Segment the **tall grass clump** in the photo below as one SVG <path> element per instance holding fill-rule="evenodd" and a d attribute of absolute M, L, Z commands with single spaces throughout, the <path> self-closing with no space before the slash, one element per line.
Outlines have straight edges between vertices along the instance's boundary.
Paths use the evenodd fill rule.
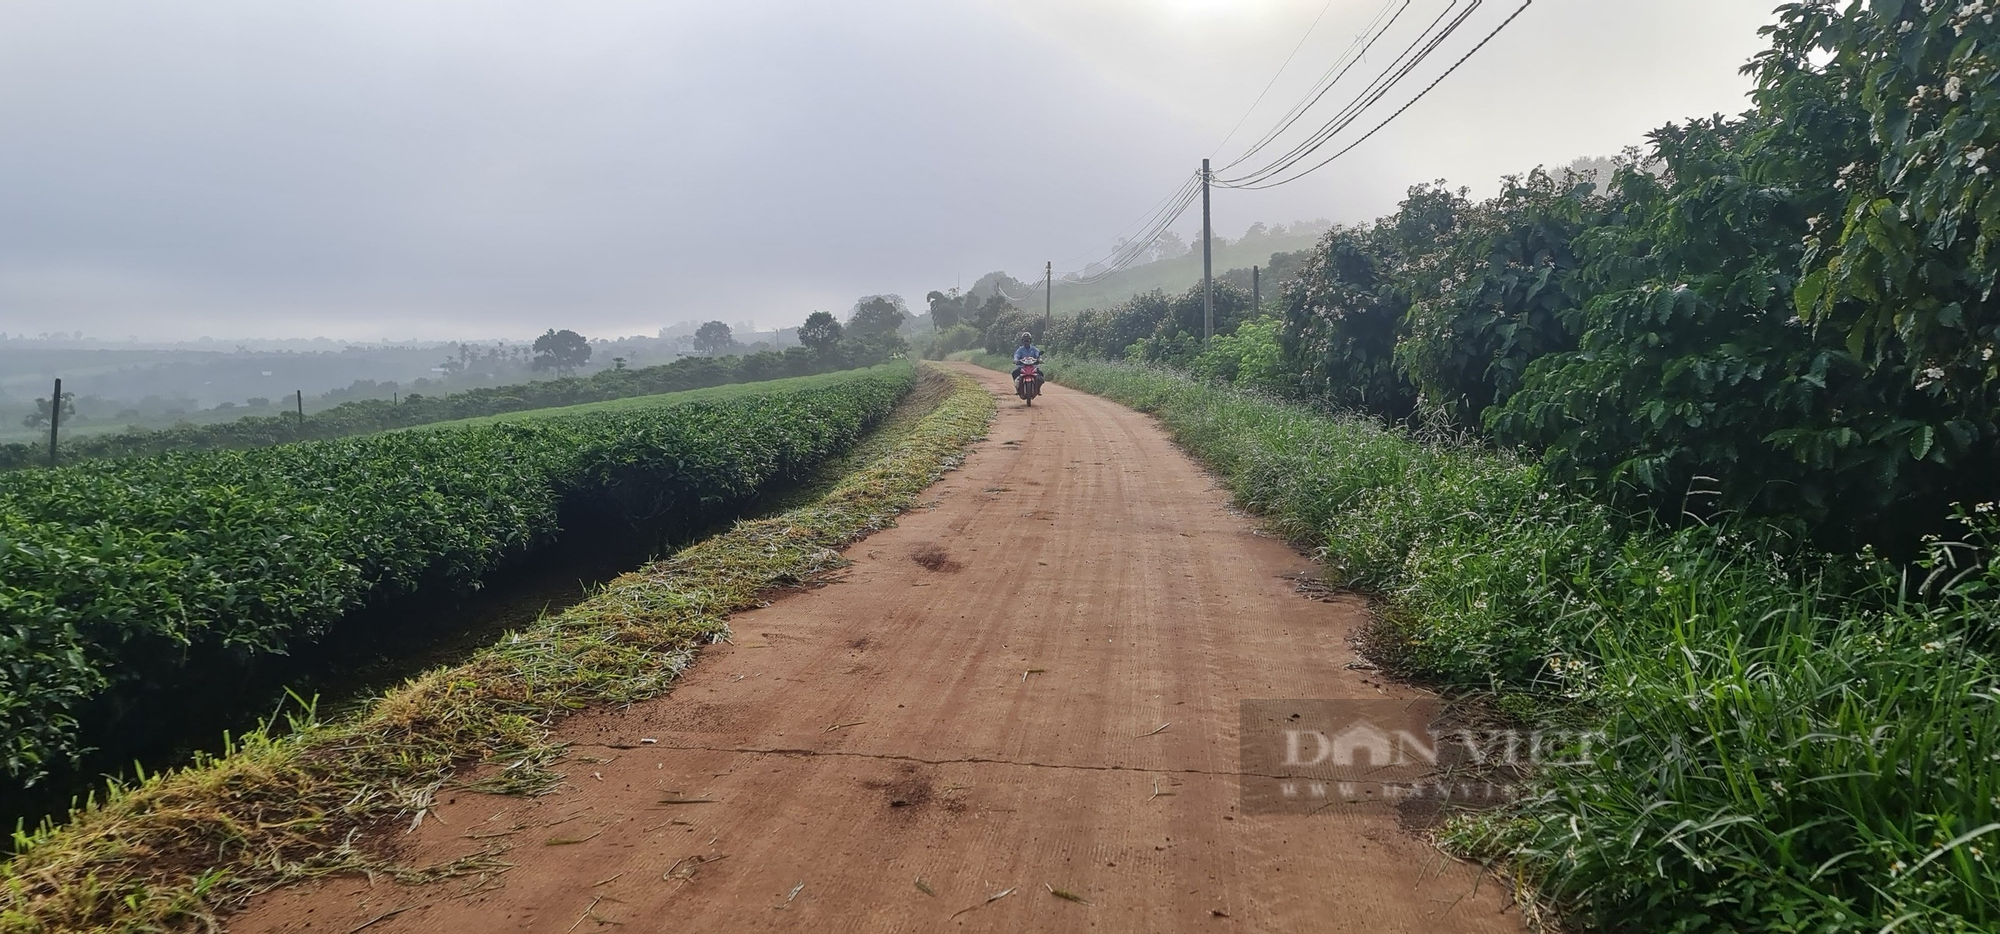
<path fill-rule="evenodd" d="M 1383 661 L 1452 692 L 1485 694 L 1514 716 L 1586 725 L 1594 738 L 1563 766 L 1538 768 L 1512 806 L 1454 822 L 1445 839 L 1458 850 L 1503 858 L 1574 926 L 1615 931 L 1725 932 L 1994 931 L 2000 919 L 2000 674 L 1993 662 L 2000 574 L 1986 559 L 2000 543 L 2000 518 L 1989 503 L 1960 511 L 1961 542 L 1932 541 L 1913 564 L 1820 554 L 1779 534 L 1747 525 L 1662 528 L 1647 515 L 1617 512 L 1550 480 L 1537 463 L 1444 437 L 1423 437 L 1369 418 L 1324 412 L 1131 365 L 1061 360 L 1060 380 L 1157 415 L 1182 443 L 1226 478 L 1239 500 L 1299 544 L 1317 548 L 1331 580 L 1382 596 L 1385 617 L 1374 644 Z"/>

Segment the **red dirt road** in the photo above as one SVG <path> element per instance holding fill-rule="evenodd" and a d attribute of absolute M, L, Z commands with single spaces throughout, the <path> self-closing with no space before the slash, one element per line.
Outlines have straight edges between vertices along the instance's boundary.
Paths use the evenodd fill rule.
<path fill-rule="evenodd" d="M 229 920 L 232 932 L 351 932 L 372 919 L 371 934 L 424 931 L 531 932 L 626 931 L 1144 931 L 1515 932 L 1523 928 L 1498 881 L 1438 855 L 1383 810 L 1315 817 L 1244 814 L 1238 805 L 1238 701 L 1257 698 L 1371 698 L 1416 696 L 1355 669 L 1347 636 L 1366 616 L 1360 603 L 1309 600 L 1281 575 L 1312 571 L 1311 563 L 1228 509 L 1228 497 L 1144 415 L 1058 386 L 1028 410 L 1012 399 L 1004 375 L 975 372 L 1003 401 L 989 438 L 896 527 L 858 544 L 840 581 L 735 617 L 733 643 L 710 647 L 669 698 L 570 719 L 559 734 L 575 743 L 560 793 L 532 800 L 459 793 L 406 839 L 411 860 L 436 862 L 498 845 L 511 870 L 422 886 L 346 878 L 278 891 Z"/>

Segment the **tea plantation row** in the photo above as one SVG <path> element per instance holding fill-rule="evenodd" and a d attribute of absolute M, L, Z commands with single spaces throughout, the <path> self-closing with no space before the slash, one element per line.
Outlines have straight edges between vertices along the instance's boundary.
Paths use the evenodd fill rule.
<path fill-rule="evenodd" d="M 187 424 L 156 430 L 134 428 L 118 433 L 64 438 L 60 452 L 62 462 L 212 448 L 247 448 L 309 440 L 322 440 L 447 421 L 738 384 L 835 372 L 884 362 L 889 355 L 865 346 L 842 346 L 819 352 L 800 347 L 735 356 L 682 358 L 666 364 L 641 368 L 604 370 L 590 375 L 474 389 L 434 396 L 411 394 L 397 402 L 381 399 L 355 400 L 310 413 L 302 421 L 289 413 L 250 416 L 215 424 Z M 0 443 L 0 472 L 45 466 L 49 454 L 45 443 Z"/>
<path fill-rule="evenodd" d="M 611 509 L 624 518 L 717 517 L 840 452 L 889 412 L 915 379 L 907 365 L 889 365 L 821 384 L 734 399 L 230 451 L 173 454 L 0 476 L 0 776 L 28 783 L 88 751 L 92 712 L 116 705 L 122 692 L 197 684 L 219 660 L 305 650 L 360 606 L 420 589 L 464 587 L 556 535 L 566 508 Z"/>

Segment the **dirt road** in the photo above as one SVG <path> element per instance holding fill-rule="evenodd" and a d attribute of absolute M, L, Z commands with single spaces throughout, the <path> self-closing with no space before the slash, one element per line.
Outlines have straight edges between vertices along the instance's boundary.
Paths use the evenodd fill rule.
<path fill-rule="evenodd" d="M 1240 699 L 1409 697 L 1412 693 L 1353 669 L 1347 635 L 1365 616 L 1359 603 L 1309 600 L 1283 575 L 1311 571 L 1311 563 L 1227 509 L 1227 496 L 1143 415 L 1058 386 L 1029 410 L 1006 398 L 989 437 L 898 526 L 858 544 L 842 579 L 733 619 L 734 642 L 709 649 L 670 698 L 575 718 L 561 729 L 576 745 L 561 792 L 535 801 L 459 793 L 411 836 L 410 857 L 432 862 L 503 844 L 510 871 L 417 887 L 347 878 L 273 893 L 230 921 L 232 932 L 353 932 L 448 931 L 722 931 L 1149 931 L 1503 932 L 1522 929 L 1498 882 L 1438 856 L 1383 809 L 1316 817 L 1243 813 L 1237 793 Z M 1006 393 L 1005 376 L 976 371 L 995 393 Z"/>

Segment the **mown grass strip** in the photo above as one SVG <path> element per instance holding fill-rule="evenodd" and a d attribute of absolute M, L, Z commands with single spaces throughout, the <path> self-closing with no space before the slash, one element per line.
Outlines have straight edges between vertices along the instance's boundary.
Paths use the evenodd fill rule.
<path fill-rule="evenodd" d="M 138 932 L 198 924 L 272 886 L 337 871 L 371 868 L 414 880 L 483 869 L 493 858 L 418 870 L 395 866 L 366 846 L 371 830 L 420 822 L 445 786 L 532 794 L 553 787 L 562 747 L 549 738 L 553 721 L 586 705 L 635 701 L 663 693 L 702 645 L 724 634 L 729 613 L 749 607 L 770 589 L 798 584 L 843 563 L 838 549 L 887 525 L 937 478 L 960 462 L 965 444 L 982 435 L 994 409 L 991 397 L 970 380 L 927 369 L 925 380 L 951 379 L 954 388 L 893 451 L 844 480 L 816 502 L 750 522 L 609 583 L 600 595 L 502 641 L 460 666 L 431 672 L 386 695 L 363 716 L 337 723 L 297 723 L 287 735 L 260 732 L 241 739 L 227 755 L 115 790 L 62 827 L 17 837 L 17 856 L 0 869 L 0 933 L 21 934 L 79 931 Z"/>

